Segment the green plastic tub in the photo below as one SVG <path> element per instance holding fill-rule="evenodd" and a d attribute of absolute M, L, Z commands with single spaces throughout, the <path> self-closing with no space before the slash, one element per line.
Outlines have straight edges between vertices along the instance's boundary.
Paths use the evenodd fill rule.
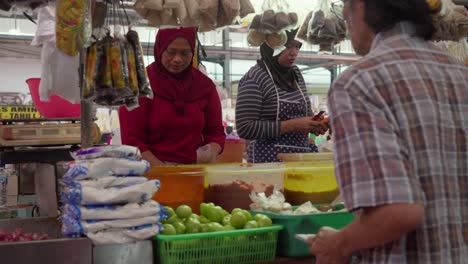
<path fill-rule="evenodd" d="M 283 227 L 279 225 L 274 225 L 270 227 L 219 232 L 176 235 L 157 235 L 153 237 L 153 241 L 155 252 L 155 263 L 167 264 L 184 263 L 221 263 L 219 264 L 255 263 L 273 261 L 275 257 L 278 236 L 278 232 Z"/>
<path fill-rule="evenodd" d="M 294 234 L 316 234 L 322 226 L 326 226 L 339 229 L 350 223 L 354 218 L 354 214 L 344 211 L 336 211 L 323 213 L 319 213 L 300 215 L 287 215 L 255 210 L 251 214 L 261 213 L 270 217 L 274 224 L 283 225 L 283 230 L 279 231 L 277 253 L 280 256 L 294 257 L 309 256 L 309 245 L 294 238 Z M 344 206 L 337 207 L 338 210 L 344 208 Z"/>

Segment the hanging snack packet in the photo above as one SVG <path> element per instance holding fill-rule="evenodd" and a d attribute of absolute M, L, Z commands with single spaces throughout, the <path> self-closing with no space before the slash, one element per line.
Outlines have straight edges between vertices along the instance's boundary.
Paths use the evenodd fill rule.
<path fill-rule="evenodd" d="M 137 32 L 133 30 L 129 30 L 126 36 L 128 42 L 134 50 L 135 54 L 135 61 L 137 72 L 138 83 L 139 89 L 139 96 L 145 96 L 149 98 L 153 98 L 153 93 L 151 89 L 144 62 L 143 56 L 143 52 L 139 41 L 139 37 Z"/>
<path fill-rule="evenodd" d="M 136 61 L 135 52 L 133 48 L 130 44 L 126 43 L 126 48 L 125 48 L 127 60 L 128 77 L 129 81 L 129 87 L 134 95 L 137 96 L 139 95 L 138 82 L 137 72 Z"/>
<path fill-rule="evenodd" d="M 82 92 L 83 98 L 87 99 L 93 97 L 95 93 L 96 87 L 96 81 L 98 73 L 99 67 L 99 63 L 101 62 L 102 50 L 97 42 L 94 42 L 87 50 L 86 62 L 84 75 L 84 88 Z"/>
<path fill-rule="evenodd" d="M 85 19 L 89 5 L 89 1 L 79 0 L 57 0 L 56 31 L 56 45 L 59 50 L 71 56 L 76 56 L 84 45 L 86 40 L 83 39 L 84 35 L 83 35 Z"/>

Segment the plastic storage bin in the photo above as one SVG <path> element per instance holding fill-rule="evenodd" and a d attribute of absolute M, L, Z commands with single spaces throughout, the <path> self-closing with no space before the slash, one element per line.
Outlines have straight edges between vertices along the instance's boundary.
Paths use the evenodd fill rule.
<path fill-rule="evenodd" d="M 199 213 L 199 205 L 203 202 L 205 197 L 204 188 L 206 171 L 204 167 L 190 166 L 185 167 L 183 166 L 155 166 L 150 169 L 145 176 L 149 179 L 159 179 L 161 186 L 157 193 L 153 197 L 153 199 L 163 205 L 169 206 L 175 209 L 180 205 L 184 204 L 190 206 L 195 213 Z"/>
<path fill-rule="evenodd" d="M 316 234 L 321 227 L 326 226 L 339 229 L 347 225 L 354 219 L 354 215 L 351 213 L 343 211 L 339 211 L 319 213 L 300 215 L 286 215 L 263 211 L 251 211 L 252 214 L 261 213 L 270 217 L 274 224 L 283 225 L 283 230 L 279 231 L 278 240 L 277 254 L 281 256 L 296 257 L 305 256 L 309 256 L 309 245 L 294 238 L 294 234 Z"/>
<path fill-rule="evenodd" d="M 48 102 L 40 100 L 39 92 L 40 78 L 30 78 L 26 80 L 29 88 L 33 102 L 36 108 L 41 115 L 47 118 L 75 118 L 80 117 L 80 103 L 74 104 L 69 102 L 61 97 L 57 95 L 51 95 Z"/>
<path fill-rule="evenodd" d="M 307 162 L 297 163 L 286 163 L 286 167 L 284 183 L 284 193 L 287 202 L 294 205 L 299 205 L 309 201 L 315 204 L 326 204 L 330 203 L 335 199 L 339 192 L 334 172 L 334 167 L 332 163 L 315 164 Z"/>
<path fill-rule="evenodd" d="M 229 211 L 235 208 L 251 209 L 249 206 L 251 202 L 249 195 L 252 191 L 257 192 L 264 192 L 269 196 L 276 185 L 283 190 L 285 165 L 281 163 L 263 163 L 261 164 L 226 164 L 215 166 L 211 166 L 207 167 L 207 178 L 208 182 L 207 191 L 207 201 L 212 202 L 220 206 Z"/>
<path fill-rule="evenodd" d="M 275 257 L 278 236 L 278 232 L 283 227 L 275 225 L 270 227 L 219 232 L 178 235 L 158 235 L 153 238 L 155 256 L 156 258 L 155 263 L 170 264 L 211 263 L 233 264 L 242 263 L 257 263 L 273 261 Z"/>

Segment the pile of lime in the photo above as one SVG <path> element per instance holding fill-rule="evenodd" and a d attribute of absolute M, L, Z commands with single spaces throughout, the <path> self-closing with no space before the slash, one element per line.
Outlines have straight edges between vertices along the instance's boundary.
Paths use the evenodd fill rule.
<path fill-rule="evenodd" d="M 263 214 L 256 214 L 252 216 L 249 211 L 238 208 L 233 209 L 230 213 L 219 206 L 212 203 L 202 203 L 200 206 L 200 216 L 192 212 L 192 208 L 186 205 L 179 205 L 174 212 L 173 208 L 167 206 L 165 207 L 168 213 L 168 217 L 163 222 L 162 220 L 163 228 L 162 234 L 167 235 L 187 234 L 226 231 L 241 229 L 247 229 L 264 227 L 268 227 L 272 225 L 272 220 L 267 216 Z"/>

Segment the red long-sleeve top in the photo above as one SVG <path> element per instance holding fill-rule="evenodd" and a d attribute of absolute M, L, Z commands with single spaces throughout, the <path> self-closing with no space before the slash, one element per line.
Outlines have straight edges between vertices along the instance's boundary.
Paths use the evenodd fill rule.
<path fill-rule="evenodd" d="M 159 160 L 180 163 L 192 163 L 196 162 L 196 152 L 197 148 L 211 142 L 217 143 L 223 148 L 225 140 L 225 135 L 222 123 L 222 114 L 220 100 L 215 87 L 206 97 L 190 102 L 185 102 L 185 111 L 182 113 L 176 109 L 175 103 L 155 95 L 154 99 L 142 98 L 139 99 L 140 107 L 129 112 L 124 106 L 120 108 L 119 113 L 122 141 L 123 144 L 135 146 L 139 148 L 141 152 L 151 151 Z"/>

